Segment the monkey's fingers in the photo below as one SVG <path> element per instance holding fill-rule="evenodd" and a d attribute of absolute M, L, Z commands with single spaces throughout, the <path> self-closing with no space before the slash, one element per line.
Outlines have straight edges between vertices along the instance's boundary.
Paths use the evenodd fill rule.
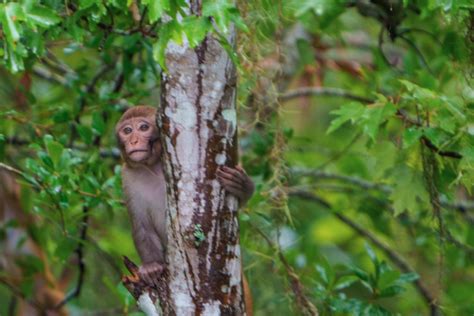
<path fill-rule="evenodd" d="M 228 173 L 232 175 L 237 179 L 243 184 L 245 184 L 247 181 L 248 176 L 247 175 L 243 170 L 242 168 L 230 168 L 225 166 L 222 168 L 225 173 Z"/>
<path fill-rule="evenodd" d="M 230 193 L 240 199 L 241 199 L 245 197 L 245 193 L 243 187 L 240 185 L 235 184 L 235 182 L 229 181 L 224 179 L 223 178 L 222 183 L 226 191 Z"/>
<path fill-rule="evenodd" d="M 150 286 L 158 287 L 160 282 L 161 276 L 164 270 L 164 268 L 161 264 L 154 262 L 155 263 L 150 263 L 142 266 L 141 269 L 141 276 L 144 281 Z"/>
<path fill-rule="evenodd" d="M 160 280 L 162 275 L 163 269 L 160 268 L 160 269 L 155 270 L 153 275 L 153 279 L 155 287 L 159 287 Z"/>
<path fill-rule="evenodd" d="M 140 268 L 139 275 L 142 280 L 148 285 L 150 286 L 153 285 L 152 279 L 150 276 L 149 269 L 145 266 L 141 266 Z"/>
<path fill-rule="evenodd" d="M 224 171 L 218 170 L 217 174 L 218 178 L 221 182 L 224 180 L 232 182 L 237 186 L 244 186 L 245 184 L 240 178 L 231 173 L 228 173 Z"/>
<path fill-rule="evenodd" d="M 146 271 L 141 271 L 140 274 L 140 278 L 148 285 L 152 284 L 150 282 L 150 278 L 148 277 L 148 273 L 144 272 Z"/>

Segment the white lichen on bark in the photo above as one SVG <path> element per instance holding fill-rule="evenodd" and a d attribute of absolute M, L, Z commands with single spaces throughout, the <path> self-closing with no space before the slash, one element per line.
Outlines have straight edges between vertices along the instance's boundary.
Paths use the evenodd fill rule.
<path fill-rule="evenodd" d="M 148 292 L 146 292 L 139 297 L 138 301 L 138 305 L 141 310 L 148 316 L 161 316 L 163 315 L 158 299 L 155 304 L 153 302 Z"/>
<path fill-rule="evenodd" d="M 229 163 L 229 149 L 237 145 L 233 143 L 237 127 L 235 104 L 235 68 L 226 52 L 215 38 L 209 35 L 200 47 L 190 48 L 186 40 L 180 45 L 170 42 L 166 50 L 166 61 L 169 72 L 163 75 L 163 92 L 160 116 L 163 135 L 165 171 L 168 185 L 168 245 L 167 254 L 169 278 L 168 287 L 173 312 L 178 315 L 218 315 L 224 309 L 239 315 L 245 315 L 242 301 L 240 247 L 238 242 L 237 199 L 226 195 L 220 184 L 215 178 L 215 169 L 219 166 Z M 198 223 L 202 225 L 205 236 L 204 241 L 196 245 L 193 238 L 194 227 Z M 223 245 L 222 240 L 231 240 L 231 243 Z M 211 276 L 219 276 L 219 280 L 211 279 Z M 221 215 L 224 209 L 227 215 Z"/>

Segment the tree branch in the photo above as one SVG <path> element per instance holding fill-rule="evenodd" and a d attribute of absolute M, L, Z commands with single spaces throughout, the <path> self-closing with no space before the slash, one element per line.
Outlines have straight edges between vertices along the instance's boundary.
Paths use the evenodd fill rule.
<path fill-rule="evenodd" d="M 349 91 L 343 89 L 328 87 L 304 87 L 288 91 L 279 97 L 282 102 L 285 102 L 295 98 L 310 96 L 328 96 L 339 97 L 357 101 L 364 103 L 373 103 L 377 100 L 367 97 L 354 94 Z M 457 159 L 461 159 L 463 157 L 459 152 L 441 150 L 427 138 L 423 135 L 422 140 L 424 145 L 437 154 L 441 156 Z M 414 119 L 408 116 L 405 110 L 401 109 L 398 109 L 395 114 L 398 117 L 410 124 L 420 126 L 420 123 Z"/>
<path fill-rule="evenodd" d="M 62 76 L 57 74 L 50 71 L 44 67 L 42 67 L 35 65 L 32 71 L 34 75 L 47 81 L 49 81 L 55 84 L 58 84 L 64 87 L 67 86 L 67 80 Z"/>
<path fill-rule="evenodd" d="M 374 100 L 370 98 L 354 94 L 349 91 L 337 88 L 323 87 L 304 87 L 292 90 L 291 90 L 283 94 L 279 97 L 281 101 L 285 102 L 295 98 L 310 96 L 328 96 L 339 97 L 353 100 L 365 103 L 372 103 Z"/>
<path fill-rule="evenodd" d="M 319 170 L 299 168 L 292 168 L 290 171 L 291 174 L 298 177 L 304 176 L 316 179 L 331 179 L 340 181 L 351 184 L 364 190 L 376 190 L 385 193 L 387 196 L 393 192 L 393 188 L 385 184 L 375 183 L 356 177 L 331 173 Z M 474 225 L 474 217 L 470 216 L 471 215 L 465 211 L 470 210 L 474 210 L 474 201 L 464 201 L 448 202 L 445 198 L 441 198 L 440 201 L 442 207 L 449 209 L 453 209 L 461 213 L 470 224 Z"/>
<path fill-rule="evenodd" d="M 325 207 L 336 217 L 354 230 L 360 235 L 369 240 L 376 246 L 383 251 L 390 260 L 404 273 L 417 273 L 404 258 L 379 239 L 373 234 L 346 216 L 333 210 L 330 203 L 308 191 L 296 190 L 288 192 L 290 196 L 298 197 L 310 201 L 315 202 Z M 432 316 L 438 316 L 442 315 L 439 307 L 436 302 L 436 298 L 431 293 L 419 277 L 414 283 L 416 289 L 424 299 L 430 309 Z"/>
<path fill-rule="evenodd" d="M 460 153 L 452 151 L 445 151 L 440 149 L 429 140 L 426 136 L 422 136 L 421 139 L 421 140 L 425 146 L 432 150 L 435 153 L 439 155 L 456 159 L 462 159 L 463 157 Z"/>
<path fill-rule="evenodd" d="M 318 311 L 316 307 L 309 299 L 305 293 L 306 291 L 298 276 L 291 265 L 289 264 L 281 250 L 280 246 L 272 241 L 262 230 L 255 226 L 256 225 L 251 224 L 252 228 L 256 230 L 260 234 L 270 247 L 276 251 L 278 256 L 284 267 L 290 281 L 292 290 L 296 298 L 297 305 L 298 305 L 304 315 L 317 316 L 319 315 Z"/>
<path fill-rule="evenodd" d="M 99 154 L 101 158 L 106 158 L 119 159 L 120 157 L 120 151 L 116 148 L 111 148 L 109 149 L 100 149 Z M 10 145 L 21 146 L 26 146 L 31 144 L 32 142 L 29 140 L 21 138 L 15 137 L 6 137 L 5 139 L 5 143 Z M 71 149 L 73 149 L 86 152 L 90 150 L 90 148 L 81 144 L 72 144 Z"/>
<path fill-rule="evenodd" d="M 139 267 L 132 261 L 128 257 L 124 256 L 123 260 L 127 270 L 133 275 L 129 276 L 122 276 L 122 282 L 123 284 L 136 300 L 140 309 L 148 316 L 159 316 L 163 315 L 160 303 L 160 295 L 167 293 L 166 287 L 167 273 L 166 268 L 162 274 L 162 278 L 158 282 L 158 287 L 150 284 L 141 278 L 139 274 Z"/>

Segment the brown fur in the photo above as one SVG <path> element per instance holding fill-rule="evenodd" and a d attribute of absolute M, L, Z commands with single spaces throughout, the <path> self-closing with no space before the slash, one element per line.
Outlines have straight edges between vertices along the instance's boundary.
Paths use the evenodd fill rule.
<path fill-rule="evenodd" d="M 131 118 L 144 117 L 152 117 L 156 116 L 157 111 L 156 108 L 150 106 L 142 105 L 138 105 L 140 106 L 135 106 L 131 108 L 130 108 L 125 112 L 124 113 L 119 120 L 116 125 L 116 135 L 118 131 L 118 130 L 123 122 Z"/>
<path fill-rule="evenodd" d="M 161 146 L 158 140 L 159 131 L 155 121 L 157 109 L 147 106 L 137 106 L 129 109 L 123 114 L 116 126 L 115 132 L 124 161 L 124 166 L 122 170 L 123 189 L 125 194 L 126 202 L 132 224 L 132 234 L 137 251 L 142 261 L 139 272 L 141 278 L 148 282 L 158 279 L 165 264 L 167 238 L 166 233 L 166 185 L 161 162 Z M 151 157 L 146 160 L 134 161 L 126 154 L 132 148 L 130 135 L 139 134 L 136 129 L 128 135 L 119 134 L 122 128 L 129 124 L 133 125 L 133 118 L 141 118 L 148 119 L 152 118 L 155 138 L 151 138 L 150 146 L 152 155 L 156 155 L 159 157 Z M 250 179 L 241 168 L 232 170 L 239 175 L 237 181 L 242 184 L 250 182 L 251 186 L 235 190 L 235 185 L 232 190 L 235 195 L 248 199 L 242 191 L 252 194 L 253 190 L 253 184 Z M 247 281 L 243 275 L 243 289 L 247 315 L 252 316 L 252 300 L 250 290 Z M 229 193 L 225 183 L 232 183 L 234 174 L 224 172 L 220 173 L 225 177 L 220 181 Z M 137 135 L 135 139 L 141 139 Z"/>

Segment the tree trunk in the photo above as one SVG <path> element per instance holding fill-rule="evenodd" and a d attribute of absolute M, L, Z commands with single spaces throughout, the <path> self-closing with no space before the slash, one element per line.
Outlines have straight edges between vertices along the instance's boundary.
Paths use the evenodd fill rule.
<path fill-rule="evenodd" d="M 137 277 L 136 268 L 130 261 L 127 265 L 134 276 L 124 278 L 124 283 L 139 301 L 140 308 L 150 315 L 244 315 L 245 311 L 242 293 L 242 278 L 239 239 L 239 227 L 237 218 L 238 202 L 236 198 L 226 194 L 216 178 L 217 167 L 225 165 L 234 167 L 237 158 L 235 97 L 236 89 L 235 67 L 224 49 L 212 35 L 208 35 L 199 47 L 191 48 L 185 40 L 181 46 L 170 41 L 166 50 L 166 63 L 169 70 L 162 78 L 162 99 L 157 120 L 161 130 L 164 167 L 167 184 L 167 234 L 168 238 L 167 257 L 167 268 L 157 289 L 147 288 Z M 199 5 L 193 4 L 190 14 L 200 14 Z M 228 40 L 232 43 L 234 39 L 234 31 Z"/>
<path fill-rule="evenodd" d="M 231 59 L 215 37 L 209 34 L 200 45 L 192 49 L 185 39 L 181 45 L 169 41 L 165 54 L 168 71 L 162 75 L 161 104 L 157 121 L 161 131 L 161 141 L 163 148 L 164 171 L 167 183 L 167 266 L 157 288 L 149 286 L 138 277 L 138 267 L 126 258 L 125 263 L 132 275 L 123 278 L 124 284 L 138 301 L 140 308 L 148 315 L 246 315 L 243 297 L 240 247 L 239 243 L 238 202 L 236 198 L 225 193 L 215 176 L 219 166 L 235 166 L 237 159 L 237 127 L 235 103 L 236 89 L 236 71 Z M 201 7 L 199 2 L 191 5 L 190 14 L 200 15 Z M 233 27 L 227 39 L 233 45 L 235 34 Z"/>

